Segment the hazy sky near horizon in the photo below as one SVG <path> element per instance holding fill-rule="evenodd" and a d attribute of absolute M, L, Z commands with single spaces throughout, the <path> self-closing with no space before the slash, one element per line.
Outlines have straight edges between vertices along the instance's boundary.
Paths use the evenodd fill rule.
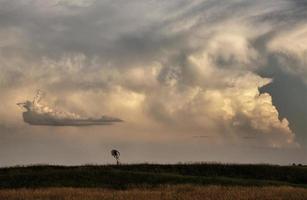
<path fill-rule="evenodd" d="M 137 0 L 126 1 L 120 0 L 0 0 L 0 166 L 40 163 L 63 164 L 111 163 L 110 149 L 115 148 L 121 151 L 122 162 L 160 162 L 164 163 L 196 161 L 204 161 L 252 163 L 273 163 L 286 164 L 294 162 L 307 163 L 306 151 L 307 137 L 307 0 L 190 0 L 149 0 L 145 1 Z M 43 126 L 31 126 L 22 120 L 22 111 L 16 106 L 17 102 L 32 100 L 37 88 L 47 93 L 41 103 L 60 110 L 88 117 L 114 116 L 122 119 L 126 122 L 107 126 L 71 127 Z"/>

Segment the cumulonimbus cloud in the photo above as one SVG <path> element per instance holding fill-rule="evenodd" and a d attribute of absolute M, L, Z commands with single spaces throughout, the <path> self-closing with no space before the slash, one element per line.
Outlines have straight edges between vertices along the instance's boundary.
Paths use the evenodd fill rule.
<path fill-rule="evenodd" d="M 77 114 L 69 112 L 58 111 L 54 109 L 40 103 L 42 97 L 42 93 L 39 89 L 33 101 L 27 101 L 20 103 L 16 103 L 21 107 L 25 108 L 27 110 L 23 114 L 23 118 L 26 123 L 33 125 L 38 125 L 61 126 L 80 126 L 101 125 L 110 125 L 116 122 L 122 122 L 122 119 L 107 116 L 103 116 L 100 118 L 91 118 L 83 117 Z"/>
<path fill-rule="evenodd" d="M 247 143 L 239 139 L 244 135 L 255 138 L 254 142 L 276 147 L 295 144 L 295 136 L 288 115 L 280 115 L 280 110 L 274 106 L 271 93 L 260 93 L 258 89 L 271 84 L 279 77 L 270 69 L 294 73 L 298 77 L 305 77 L 306 73 L 305 59 L 306 49 L 306 19 L 305 4 L 299 1 L 277 0 L 244 1 L 196 0 L 189 3 L 177 0 L 148 2 L 139 0 L 129 4 L 118 1 L 111 3 L 107 1 L 79 1 L 78 5 L 71 5 L 70 1 L 49 1 L 56 4 L 27 1 L 23 4 L 9 0 L 1 8 L 11 8 L 11 12 L 3 12 L 3 18 L 0 22 L 1 71 L 0 78 L 2 91 L 19 90 L 27 94 L 35 88 L 40 87 L 54 93 L 65 93 L 65 100 L 72 102 L 69 106 L 91 113 L 106 111 L 117 116 L 122 116 L 130 122 L 146 131 L 162 126 L 164 131 L 157 131 L 160 135 L 195 134 L 212 133 L 221 143 L 231 141 L 239 143 Z M 24 112 L 24 119 L 33 123 L 54 123 L 58 119 L 65 124 L 87 119 L 71 113 L 48 111 L 48 107 L 36 105 L 34 110 Z M 132 125 L 129 130 L 134 133 Z M 2 112 L 2 120 L 6 113 Z M 295 26 L 296 21 L 301 25 Z M 96 107 L 98 101 L 100 108 Z"/>

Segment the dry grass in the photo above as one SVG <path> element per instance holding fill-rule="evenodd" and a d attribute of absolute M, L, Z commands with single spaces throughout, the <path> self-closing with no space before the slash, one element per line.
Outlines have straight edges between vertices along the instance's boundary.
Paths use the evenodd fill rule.
<path fill-rule="evenodd" d="M 0 190 L 0 199 L 3 200 L 99 200 L 156 200 L 160 199 L 165 200 L 234 200 L 250 200 L 254 199 L 269 200 L 287 200 L 292 199 L 303 200 L 307 199 L 307 189 L 282 186 L 283 187 L 261 187 L 221 186 L 204 186 L 182 185 L 180 186 L 162 186 L 158 188 L 133 188 L 125 190 L 118 190 L 97 188 L 93 189 L 85 188 L 57 188 L 35 189 L 6 189 Z"/>

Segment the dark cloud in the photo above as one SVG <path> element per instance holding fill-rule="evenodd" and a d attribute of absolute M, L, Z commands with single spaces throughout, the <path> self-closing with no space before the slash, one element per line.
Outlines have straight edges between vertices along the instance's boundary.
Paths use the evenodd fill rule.
<path fill-rule="evenodd" d="M 274 76 L 274 81 L 270 84 L 261 88 L 261 92 L 267 92 L 271 94 L 273 103 L 278 109 L 279 113 L 281 117 L 286 117 L 290 122 L 290 126 L 292 130 L 296 133 L 297 140 L 302 144 L 307 144 L 307 139 L 306 135 L 307 127 L 305 123 L 307 119 L 307 114 L 306 116 L 307 110 L 306 106 L 307 98 L 306 87 L 305 83 L 296 76 L 287 74 L 280 72 L 279 73 L 275 71 Z"/>
<path fill-rule="evenodd" d="M 122 120 L 115 118 L 104 116 L 100 118 L 94 119 L 96 118 L 85 118 L 79 119 L 71 118 L 73 119 L 67 118 L 57 118 L 51 115 L 45 114 L 39 114 L 35 112 L 32 111 L 28 111 L 23 113 L 23 118 L 25 122 L 30 124 L 31 125 L 36 125 L 57 126 L 81 126 L 102 125 L 111 125 L 116 122 L 122 122 Z"/>

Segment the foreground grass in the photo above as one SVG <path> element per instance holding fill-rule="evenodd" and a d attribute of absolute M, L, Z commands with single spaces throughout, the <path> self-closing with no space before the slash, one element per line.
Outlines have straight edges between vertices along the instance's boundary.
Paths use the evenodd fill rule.
<path fill-rule="evenodd" d="M 156 200 L 160 199 L 163 200 L 221 200 L 252 200 L 256 199 L 267 200 L 303 200 L 307 199 L 307 189 L 301 188 L 295 188 L 286 186 L 276 187 L 269 186 L 265 187 L 220 186 L 203 186 L 187 185 L 167 186 L 163 186 L 152 188 L 133 188 L 125 190 L 121 190 L 90 188 L 51 188 L 29 189 L 4 189 L 0 190 L 0 200 L 37 200 L 41 199 L 48 200 L 106 200 Z"/>
<path fill-rule="evenodd" d="M 303 166 L 302 167 L 294 166 L 258 165 L 213 164 L 204 163 L 202 164 L 183 164 L 169 165 L 147 164 L 122 165 L 118 166 L 111 165 L 95 166 L 74 166 L 70 167 L 58 166 L 34 166 L 20 167 L 0 168 L 0 188 L 32 188 L 55 187 L 74 187 L 95 188 L 100 187 L 116 189 L 124 189 L 131 186 L 156 186 L 164 184 L 174 185 L 179 184 L 209 185 L 240 186 L 293 186 L 306 187 L 307 181 L 307 168 Z"/>

